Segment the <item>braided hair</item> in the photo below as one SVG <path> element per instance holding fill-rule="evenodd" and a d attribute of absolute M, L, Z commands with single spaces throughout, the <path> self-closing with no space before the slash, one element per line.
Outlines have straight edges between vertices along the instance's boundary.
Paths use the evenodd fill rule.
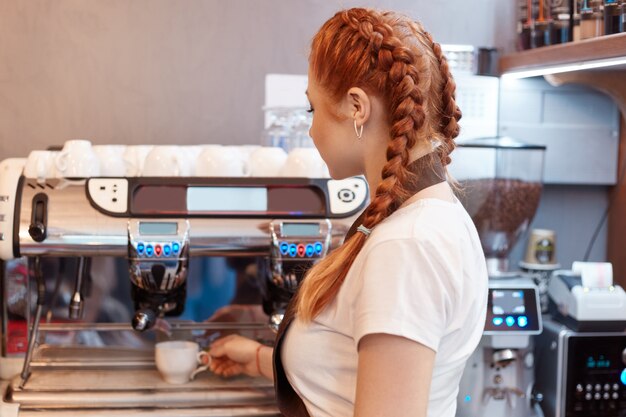
<path fill-rule="evenodd" d="M 454 139 L 459 133 L 458 121 L 461 115 L 454 101 L 455 85 L 440 47 L 419 24 L 402 15 L 361 8 L 355 8 L 339 12 L 325 23 L 313 39 L 309 62 L 311 75 L 336 102 L 353 86 L 358 86 L 368 93 L 380 97 L 386 107 L 390 134 L 386 155 L 387 161 L 382 170 L 382 178 L 363 217 L 363 225 L 371 229 L 397 210 L 412 194 L 413 187 L 421 173 L 410 171 L 410 151 L 417 145 L 436 141 L 438 146 L 430 157 L 438 157 L 444 166 L 450 163 L 449 153 L 454 149 Z M 297 295 L 296 305 L 298 317 L 306 321 L 313 319 L 334 299 L 350 268 L 365 242 L 366 235 L 358 232 L 310 269 Z"/>

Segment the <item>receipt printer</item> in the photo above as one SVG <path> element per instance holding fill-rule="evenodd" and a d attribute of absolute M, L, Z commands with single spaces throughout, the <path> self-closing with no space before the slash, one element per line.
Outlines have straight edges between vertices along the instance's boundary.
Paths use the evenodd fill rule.
<path fill-rule="evenodd" d="M 626 293 L 622 287 L 613 284 L 611 263 L 574 262 L 572 270 L 558 270 L 553 272 L 548 289 L 550 301 L 550 312 L 554 318 L 576 331 L 622 331 L 626 329 Z"/>

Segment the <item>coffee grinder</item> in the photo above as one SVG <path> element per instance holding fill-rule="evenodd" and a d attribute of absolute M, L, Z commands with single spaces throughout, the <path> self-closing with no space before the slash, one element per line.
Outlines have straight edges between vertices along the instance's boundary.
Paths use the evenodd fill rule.
<path fill-rule="evenodd" d="M 527 229 L 538 207 L 542 189 L 543 161 L 546 147 L 526 144 L 507 137 L 473 139 L 460 143 L 450 168 L 451 175 L 461 184 L 459 197 L 476 225 L 486 259 L 489 275 L 489 292 L 485 330 L 479 346 L 468 361 L 460 384 L 457 415 L 464 417 L 498 416 L 525 417 L 534 415 L 538 408 L 532 394 L 534 379 L 534 362 L 532 336 L 542 333 L 541 312 L 537 287 L 530 276 L 521 272 L 510 271 L 508 257 L 519 238 Z"/>

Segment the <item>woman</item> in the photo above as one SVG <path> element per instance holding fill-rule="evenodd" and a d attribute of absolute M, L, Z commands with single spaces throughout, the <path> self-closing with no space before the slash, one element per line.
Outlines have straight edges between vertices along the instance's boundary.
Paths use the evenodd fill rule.
<path fill-rule="evenodd" d="M 309 63 L 308 97 L 314 114 L 310 135 L 335 180 L 364 174 L 374 197 L 357 223 L 356 233 L 309 271 L 287 313 L 274 349 L 235 335 L 218 340 L 211 346 L 212 370 L 219 375 L 260 374 L 275 380 L 279 407 L 286 416 L 454 416 L 459 383 L 466 360 L 478 344 L 484 324 L 487 300 L 487 275 L 485 263 L 475 226 L 445 180 L 445 166 L 449 164 L 461 114 L 454 101 L 455 86 L 441 49 L 421 25 L 395 13 L 356 8 L 339 12 L 324 24 L 313 40 Z"/>

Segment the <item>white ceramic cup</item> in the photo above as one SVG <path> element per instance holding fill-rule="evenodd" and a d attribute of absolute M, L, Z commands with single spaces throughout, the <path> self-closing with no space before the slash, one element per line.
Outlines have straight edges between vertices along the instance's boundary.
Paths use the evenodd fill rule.
<path fill-rule="evenodd" d="M 126 175 L 126 164 L 124 159 L 124 155 L 126 147 L 125 145 L 96 145 L 92 147 L 98 157 L 100 165 L 100 175 L 107 177 L 122 177 Z"/>
<path fill-rule="evenodd" d="M 235 146 L 224 146 L 215 145 L 211 146 L 205 146 L 203 151 L 201 152 L 196 161 L 196 166 L 195 175 L 205 177 L 240 177 L 249 175 L 248 168 L 245 155 Z"/>
<path fill-rule="evenodd" d="M 245 158 L 247 162 L 248 161 L 253 152 L 254 152 L 262 147 L 263 146 L 257 145 L 241 145 L 237 146 L 238 149 L 242 154 Z"/>
<path fill-rule="evenodd" d="M 280 175 L 284 177 L 298 177 L 321 178 L 325 178 L 329 177 L 327 167 L 316 148 L 296 148 L 291 151 L 280 171 Z"/>
<path fill-rule="evenodd" d="M 202 152 L 206 146 L 200 145 L 187 145 L 185 146 L 180 146 L 180 148 L 183 152 L 187 160 L 189 167 L 189 173 L 195 173 L 196 167 L 196 162 L 199 156 Z"/>
<path fill-rule="evenodd" d="M 154 177 L 163 176 L 181 176 L 185 177 L 191 174 L 189 162 L 185 152 L 177 146 L 154 146 L 146 157 L 141 175 Z"/>
<path fill-rule="evenodd" d="M 254 177 L 275 177 L 279 176 L 281 169 L 287 158 L 286 152 L 281 147 L 261 147 L 251 153 L 248 163 L 249 165 L 250 175 Z"/>
<path fill-rule="evenodd" d="M 150 152 L 154 146 L 152 145 L 132 145 L 126 146 L 123 158 L 124 162 L 126 166 L 126 171 L 125 175 L 128 177 L 132 177 L 141 176 L 144 166 L 145 160 L 147 156 Z"/>
<path fill-rule="evenodd" d="M 96 177 L 100 173 L 98 157 L 93 150 L 91 142 L 83 139 L 72 140 L 66 141 L 62 149 L 55 158 L 55 165 L 58 175 L 62 177 L 74 177 L 79 178 Z"/>
<path fill-rule="evenodd" d="M 28 178 L 37 178 L 38 181 L 42 181 L 48 178 L 54 178 L 56 174 L 55 161 L 58 152 L 39 150 L 35 150 L 30 152 L 26 161 L 23 172 L 23 175 Z"/>
<path fill-rule="evenodd" d="M 194 379 L 197 374 L 208 369 L 211 361 L 210 355 L 206 352 L 201 350 L 197 343 L 189 341 L 166 341 L 155 344 L 155 361 L 157 369 L 165 381 L 171 384 L 183 384 Z M 202 361 L 203 357 L 207 357 L 208 361 L 205 366 Z"/>

